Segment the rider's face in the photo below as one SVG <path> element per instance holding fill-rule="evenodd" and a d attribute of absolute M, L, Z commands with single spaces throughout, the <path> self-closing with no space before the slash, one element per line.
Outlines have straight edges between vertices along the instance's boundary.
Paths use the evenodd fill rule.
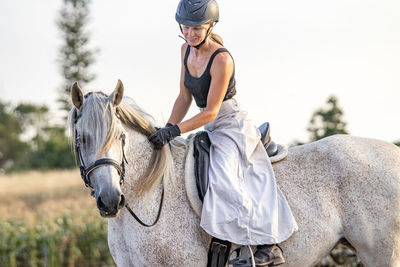
<path fill-rule="evenodd" d="M 195 26 L 191 26 L 181 25 L 183 34 L 185 38 L 190 46 L 195 46 L 199 44 L 203 41 L 206 36 L 208 28 L 212 25 L 209 24 L 203 24 L 205 25 Z"/>

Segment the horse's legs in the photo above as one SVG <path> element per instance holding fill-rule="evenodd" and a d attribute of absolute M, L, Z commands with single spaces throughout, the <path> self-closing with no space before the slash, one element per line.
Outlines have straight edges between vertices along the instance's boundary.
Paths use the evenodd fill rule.
<path fill-rule="evenodd" d="M 390 246 L 383 245 L 385 240 L 376 240 L 375 246 L 365 246 L 365 244 L 360 245 L 356 243 L 354 246 L 357 252 L 357 254 L 363 264 L 367 267 L 378 267 L 382 266 L 389 267 L 400 267 L 400 261 L 398 257 L 398 252 Z"/>
<path fill-rule="evenodd" d="M 374 226 L 368 225 L 368 227 L 350 227 L 345 230 L 345 237 L 357 251 L 357 254 L 364 265 L 368 267 L 376 267 L 383 266 L 400 267 L 400 233 L 395 229 L 399 229 L 398 225 L 396 226 L 381 222 L 383 224 L 377 224 Z M 361 224 L 353 224 L 357 226 Z"/>

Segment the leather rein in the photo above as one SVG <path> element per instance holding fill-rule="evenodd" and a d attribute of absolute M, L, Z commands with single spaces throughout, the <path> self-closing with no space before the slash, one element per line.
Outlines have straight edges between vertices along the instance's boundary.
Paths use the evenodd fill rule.
<path fill-rule="evenodd" d="M 79 163 L 80 174 L 82 179 L 85 184 L 91 191 L 91 196 L 95 196 L 95 191 L 93 186 L 90 180 L 90 174 L 96 169 L 102 166 L 109 165 L 113 166 L 117 171 L 120 177 L 120 185 L 124 184 L 125 172 L 125 163 L 128 164 L 124 151 L 125 141 L 125 135 L 123 132 L 122 137 L 121 147 L 122 153 L 122 161 L 123 162 L 119 163 L 113 159 L 109 158 L 103 158 L 99 159 L 92 163 L 87 167 L 84 162 L 81 150 L 81 137 L 77 130 L 77 122 L 81 116 L 81 112 L 78 116 L 78 110 L 75 108 L 74 113 L 75 143 L 75 149 L 76 153 Z M 164 186 L 162 183 L 162 191 L 160 203 L 158 212 L 157 216 L 155 220 L 152 224 L 147 224 L 142 221 L 132 210 L 128 205 L 127 201 L 124 206 L 135 219 L 138 222 L 143 226 L 147 227 L 151 227 L 155 225 L 158 221 L 160 217 L 162 209 L 164 198 Z M 86 94 L 85 98 L 88 96 Z"/>

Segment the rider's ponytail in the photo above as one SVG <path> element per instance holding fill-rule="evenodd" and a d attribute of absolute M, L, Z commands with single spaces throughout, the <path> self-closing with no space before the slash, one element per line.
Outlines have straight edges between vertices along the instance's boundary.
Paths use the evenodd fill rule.
<path fill-rule="evenodd" d="M 222 38 L 217 34 L 213 33 L 212 31 L 209 36 L 210 39 L 215 42 L 223 46 L 224 46 Z"/>

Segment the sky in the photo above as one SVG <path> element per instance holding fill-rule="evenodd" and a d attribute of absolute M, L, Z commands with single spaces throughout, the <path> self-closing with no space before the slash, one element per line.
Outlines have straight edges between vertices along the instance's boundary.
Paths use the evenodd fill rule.
<path fill-rule="evenodd" d="M 353 135 L 380 139 L 390 142 L 400 139 L 400 1 L 396 0 L 282 0 L 278 1 L 262 0 L 219 0 L 220 22 L 214 27 L 235 59 L 238 100 L 257 126 L 269 120 L 273 141 L 287 145 L 294 140 L 308 141 L 307 126 L 314 111 L 324 105 L 330 95 L 337 95 L 349 132 Z M 96 61 L 90 70 L 98 76 L 84 90 L 111 93 L 120 78 L 124 84 L 125 94 L 131 97 L 161 125 L 168 120 L 174 101 L 179 91 L 180 48 L 183 41 L 177 36 L 181 33 L 174 18 L 178 0 L 153 1 L 93 0 L 91 6 L 90 21 L 86 28 L 90 34 L 90 47 L 99 49 Z M 0 0 L 0 100 L 14 104 L 25 102 L 49 105 L 56 118 L 58 114 L 57 91 L 63 81 L 57 61 L 58 51 L 63 42 L 55 22 L 62 4 L 62 0 Z M 194 115 L 199 111 L 193 102 L 187 117 Z"/>

